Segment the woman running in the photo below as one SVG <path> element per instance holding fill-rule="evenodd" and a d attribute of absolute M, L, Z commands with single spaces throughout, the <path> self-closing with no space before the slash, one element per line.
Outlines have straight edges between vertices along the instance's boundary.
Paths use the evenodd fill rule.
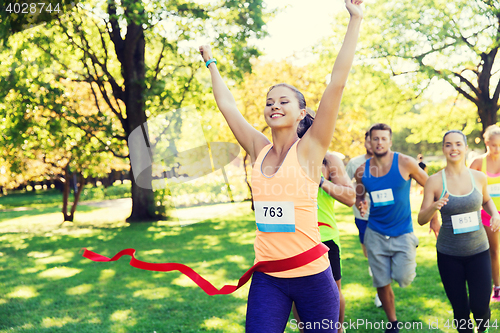
<path fill-rule="evenodd" d="M 297 126 L 306 113 L 305 97 L 294 87 L 286 84 L 275 84 L 267 93 L 264 114 L 265 120 L 272 131 L 272 143 L 261 133 L 245 120 L 237 108 L 237 104 L 218 71 L 209 46 L 200 46 L 200 52 L 211 74 L 214 97 L 220 110 L 237 140 L 250 157 L 253 164 L 252 179 L 252 188 L 257 226 L 254 247 L 257 261 L 268 261 L 292 257 L 316 246 L 321 243 L 317 221 L 317 195 L 321 174 L 322 161 L 332 138 L 344 87 L 353 61 L 362 15 L 361 0 L 346 0 L 346 6 L 351 16 L 345 38 L 332 70 L 330 83 L 326 87 L 318 108 L 317 119 L 302 139 L 298 139 Z M 332 275 L 327 254 L 303 266 L 283 272 L 269 273 L 254 272 L 247 302 L 246 332 L 282 333 L 285 328 L 294 301 L 306 332 L 336 332 L 335 324 L 339 321 L 338 291 Z"/>
<path fill-rule="evenodd" d="M 470 168 L 483 172 L 487 176 L 488 186 L 488 191 L 496 207 L 496 211 L 500 210 L 500 127 L 496 125 L 492 125 L 487 127 L 483 135 L 485 144 L 487 148 L 487 152 L 473 161 Z M 494 283 L 493 293 L 491 299 L 492 302 L 500 302 L 500 237 L 499 233 L 494 233 L 491 228 L 490 224 L 491 216 L 483 209 L 481 212 L 481 218 L 489 241 L 493 283 Z"/>
<path fill-rule="evenodd" d="M 491 229 L 496 232 L 500 226 L 500 216 L 487 191 L 487 180 L 484 174 L 475 170 L 468 169 L 465 164 L 465 157 L 467 149 L 466 138 L 462 131 L 452 130 L 445 133 L 442 148 L 448 164 L 442 171 L 431 176 L 424 186 L 424 196 L 418 219 L 419 225 L 425 225 L 440 209 L 442 224 L 436 244 L 438 268 L 445 291 L 454 311 L 453 327 L 460 332 L 473 332 L 474 324 L 470 319 L 470 312 L 472 311 L 479 332 L 488 332 L 490 315 L 491 269 L 488 240 L 483 225 L 479 223 L 481 205 L 491 216 Z"/>

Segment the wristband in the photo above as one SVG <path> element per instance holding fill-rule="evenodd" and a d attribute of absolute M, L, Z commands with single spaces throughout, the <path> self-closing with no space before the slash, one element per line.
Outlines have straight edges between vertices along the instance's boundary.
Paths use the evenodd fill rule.
<path fill-rule="evenodd" d="M 206 65 L 207 69 L 209 65 L 213 62 L 216 64 L 217 64 L 217 62 L 215 58 L 213 58 L 209 59 L 206 63 Z"/>
<path fill-rule="evenodd" d="M 323 183 L 324 183 L 325 179 L 322 175 L 321 178 L 319 185 L 319 187 L 320 189 Z"/>

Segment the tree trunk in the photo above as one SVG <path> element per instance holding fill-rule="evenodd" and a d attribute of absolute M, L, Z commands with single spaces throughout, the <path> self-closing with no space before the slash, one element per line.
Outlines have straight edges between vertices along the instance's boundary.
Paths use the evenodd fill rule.
<path fill-rule="evenodd" d="M 62 211 L 64 220 L 62 221 L 66 222 L 67 221 L 72 222 L 73 220 L 73 214 L 68 214 L 68 202 L 70 194 L 71 187 L 70 180 L 71 176 L 69 168 L 69 161 L 68 163 L 64 168 L 64 173 L 63 194 L 63 204 Z"/>
<path fill-rule="evenodd" d="M 124 43 L 121 48 L 117 48 L 118 57 L 121 63 L 125 89 L 124 96 L 124 102 L 126 106 L 127 124 L 126 132 L 127 136 L 135 129 L 143 125 L 147 120 L 145 109 L 144 97 L 145 81 L 145 41 L 143 29 L 141 26 L 131 22 L 127 27 L 127 35 Z M 154 199 L 154 194 L 152 190 L 152 186 L 138 186 L 133 175 L 132 165 L 131 163 L 132 199 L 132 210 L 131 214 L 127 220 L 129 222 L 142 222 L 157 219 L 155 212 Z M 148 178 L 150 182 L 152 175 L 152 168 L 142 171 L 140 176 Z M 149 152 L 141 152 L 145 158 L 149 158 Z M 147 131 L 147 126 L 144 126 L 144 130 Z"/>
<path fill-rule="evenodd" d="M 136 181 L 134 179 L 133 172 L 131 169 L 132 187 L 132 211 L 130 217 L 126 218 L 128 222 L 146 222 L 154 220 L 158 220 L 160 218 L 155 212 L 154 194 L 152 189 L 147 189 L 137 185 Z"/>
<path fill-rule="evenodd" d="M 498 106 L 492 103 L 491 103 L 478 107 L 478 114 L 480 118 L 482 126 L 482 134 L 484 134 L 486 128 L 489 126 L 497 123 L 497 112 L 499 108 Z"/>
<path fill-rule="evenodd" d="M 63 223 L 67 221 L 72 223 L 74 220 L 74 214 L 79 201 L 80 196 L 83 189 L 85 180 L 82 174 L 78 172 L 78 178 L 76 172 L 71 175 L 69 168 L 69 162 L 64 168 L 64 173 L 63 194 L 63 204 L 62 211 L 64 219 Z M 71 177 L 74 177 L 74 199 L 72 207 L 70 212 L 68 215 L 68 201 L 69 199 L 71 186 L 70 181 Z"/>
<path fill-rule="evenodd" d="M 250 196 L 251 202 L 251 209 L 254 210 L 254 206 L 252 189 L 251 185 L 248 179 L 247 165 L 247 161 L 249 158 L 250 157 L 248 153 L 246 151 L 243 162 L 243 166 L 245 175 L 245 181 L 249 189 Z"/>
<path fill-rule="evenodd" d="M 82 174 L 80 172 L 78 175 L 78 182 L 76 187 L 75 185 L 76 190 L 74 194 L 74 200 L 70 214 L 71 221 L 73 221 L 75 210 L 76 212 L 76 208 L 79 202 L 79 199 L 84 187 L 85 181 L 85 180 Z"/>

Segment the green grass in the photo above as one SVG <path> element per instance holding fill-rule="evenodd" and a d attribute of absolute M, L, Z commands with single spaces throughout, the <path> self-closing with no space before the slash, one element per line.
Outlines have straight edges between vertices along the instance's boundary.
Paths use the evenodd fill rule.
<path fill-rule="evenodd" d="M 55 189 L 48 189 L 50 190 L 26 191 L 17 191 L 9 192 L 9 195 L 0 196 L 0 210 L 11 210 L 20 207 L 35 209 L 41 208 L 56 207 L 62 206 L 62 192 Z M 91 185 L 86 185 L 84 188 L 80 198 L 80 202 L 95 200 L 114 199 L 119 198 L 130 197 L 130 184 L 120 184 L 107 187 L 101 186 L 94 187 Z M 73 196 L 72 192 L 69 198 L 69 203 L 72 204 Z"/>
<path fill-rule="evenodd" d="M 60 211 L 52 211 L 50 206 L 27 211 L 19 211 L 17 216 L 4 216 L 14 212 L 0 212 L 0 332 L 163 332 L 244 332 L 246 305 L 249 283 L 231 295 L 208 296 L 188 279 L 177 272 L 150 272 L 133 268 L 128 264 L 129 256 L 112 263 L 96 263 L 81 257 L 83 246 L 109 257 L 122 249 L 134 247 L 138 259 L 153 262 L 180 262 L 191 267 L 219 288 L 226 284 L 236 284 L 238 279 L 254 262 L 253 244 L 255 225 L 249 203 L 242 203 L 229 215 L 182 227 L 176 222 L 159 221 L 152 223 L 129 224 L 124 222 L 130 211 L 122 208 L 88 209 L 80 205 L 73 223 L 61 224 Z M 443 327 L 447 319 L 452 319 L 451 309 L 441 284 L 436 264 L 435 238 L 427 233 L 428 227 L 414 226 L 419 239 L 417 276 L 412 285 L 404 289 L 393 284 L 399 321 L 423 326 L 403 332 L 454 332 Z M 347 301 L 346 322 L 362 320 L 373 324 L 387 321 L 383 310 L 375 307 L 373 301 L 375 294 L 367 269 L 367 262 L 362 254 L 350 209 L 337 205 L 342 247 L 343 267 L 343 291 Z M 500 318 L 500 303 L 491 305 L 493 319 Z M 347 332 L 384 332 L 360 326 L 357 331 L 349 328 Z M 439 329 L 429 329 L 429 323 L 438 320 Z M 416 213 L 420 202 L 415 202 L 413 206 Z M 285 332 L 299 332 L 288 327 Z"/>

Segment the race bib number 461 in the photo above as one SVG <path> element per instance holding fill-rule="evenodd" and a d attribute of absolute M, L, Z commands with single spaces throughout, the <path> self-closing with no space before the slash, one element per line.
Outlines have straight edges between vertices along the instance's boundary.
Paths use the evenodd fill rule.
<path fill-rule="evenodd" d="M 258 230 L 262 232 L 295 232 L 295 218 L 294 203 L 290 201 L 254 201 L 255 217 Z"/>
<path fill-rule="evenodd" d="M 475 212 L 453 215 L 451 217 L 454 234 L 458 234 L 470 232 L 474 231 L 479 230 L 479 224 L 478 213 L 476 210 Z"/>
<path fill-rule="evenodd" d="M 391 188 L 383 190 L 382 190 L 370 192 L 374 207 L 385 206 L 394 204 L 394 198 L 393 193 Z"/>

